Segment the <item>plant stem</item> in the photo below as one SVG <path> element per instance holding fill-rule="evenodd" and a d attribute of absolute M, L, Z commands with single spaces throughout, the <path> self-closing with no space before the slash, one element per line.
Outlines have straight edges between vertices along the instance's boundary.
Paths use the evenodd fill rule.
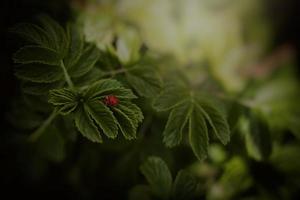
<path fill-rule="evenodd" d="M 54 110 L 49 116 L 42 124 L 39 128 L 30 135 L 28 139 L 30 142 L 34 142 L 43 134 L 45 130 L 51 123 L 57 115 L 57 112 Z"/>
<path fill-rule="evenodd" d="M 60 63 L 61 68 L 62 68 L 64 73 L 65 79 L 68 85 L 71 89 L 74 89 L 74 85 L 65 67 L 63 60 L 61 60 Z"/>

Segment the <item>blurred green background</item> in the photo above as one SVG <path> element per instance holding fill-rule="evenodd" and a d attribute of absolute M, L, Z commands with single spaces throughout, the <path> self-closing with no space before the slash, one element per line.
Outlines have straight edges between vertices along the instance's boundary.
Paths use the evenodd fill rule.
<path fill-rule="evenodd" d="M 48 199 L 58 198 L 79 199 L 126 199 L 129 190 L 143 179 L 138 170 L 142 160 L 150 155 L 158 155 L 166 161 L 173 173 L 182 168 L 187 168 L 198 178 L 201 184 L 198 192 L 203 199 L 300 199 L 300 144 L 299 80 L 300 20 L 300 3 L 296 0 L 134 0 L 68 1 L 58 0 L 5 0 L 1 3 L 1 45 L 3 49 L 1 55 L 1 142 L 0 146 L 1 158 L 0 173 L 3 195 L 8 194 L 11 198 L 19 196 Z M 8 28 L 19 22 L 30 21 L 39 13 L 46 13 L 63 23 L 71 19 L 77 20 L 82 26 L 87 40 L 96 43 L 100 49 L 113 44 L 115 35 L 118 35 L 120 43 L 116 53 L 123 62 L 137 59 L 140 45 L 144 45 L 156 56 L 164 58 L 159 67 L 163 73 L 173 67 L 183 71 L 195 85 L 210 79 L 230 96 L 235 97 L 247 88 L 247 92 L 241 100 L 263 115 L 272 129 L 273 145 L 273 152 L 269 160 L 263 161 L 251 146 L 245 143 L 249 156 L 246 155 L 241 136 L 234 136 L 229 146 L 224 147 L 218 144 L 210 145 L 209 159 L 202 163 L 197 162 L 185 146 L 169 150 L 161 143 L 161 131 L 164 125 L 160 120 L 163 116 L 153 114 L 146 117 L 144 125 L 150 136 L 146 140 L 140 139 L 132 143 L 121 141 L 112 141 L 102 145 L 94 144 L 70 134 L 61 135 L 55 134 L 48 138 L 46 134 L 35 146 L 24 142 L 25 132 L 13 125 L 18 120 L 9 116 L 17 116 L 28 111 L 20 105 L 15 109 L 13 103 L 19 95 L 18 84 L 13 75 L 13 67 L 11 56 L 18 46 L 14 37 L 7 33 Z M 242 119 L 240 129 L 246 127 L 250 119 Z M 19 118 L 17 123 L 30 123 Z M 64 142 L 63 138 L 71 138 L 69 142 Z M 39 119 L 31 121 L 36 124 Z M 60 129 L 69 130 L 67 126 Z"/>

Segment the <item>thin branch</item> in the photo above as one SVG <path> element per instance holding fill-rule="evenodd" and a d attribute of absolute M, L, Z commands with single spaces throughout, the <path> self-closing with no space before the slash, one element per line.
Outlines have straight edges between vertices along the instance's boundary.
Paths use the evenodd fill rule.
<path fill-rule="evenodd" d="M 61 60 L 60 63 L 61 68 L 63 69 L 63 74 L 64 72 L 65 79 L 68 85 L 71 89 L 74 89 L 74 85 L 71 79 L 71 78 L 68 73 L 64 64 L 63 60 Z"/>
<path fill-rule="evenodd" d="M 39 128 L 30 135 L 28 139 L 30 142 L 34 142 L 43 134 L 45 130 L 52 122 L 57 115 L 57 112 L 54 110 L 49 116 L 42 124 Z"/>

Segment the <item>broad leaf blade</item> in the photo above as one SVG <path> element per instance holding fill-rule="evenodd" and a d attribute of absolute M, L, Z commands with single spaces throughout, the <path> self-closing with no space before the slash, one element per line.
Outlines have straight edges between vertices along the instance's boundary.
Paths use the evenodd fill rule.
<path fill-rule="evenodd" d="M 60 81 L 55 82 L 51 83 L 36 83 L 27 81 L 21 84 L 22 91 L 27 94 L 36 95 L 44 95 L 48 94 L 49 90 L 51 90 L 60 87 L 58 86 L 62 86 L 62 82 Z"/>
<path fill-rule="evenodd" d="M 208 134 L 208 132 L 204 116 L 198 106 L 194 106 L 193 110 L 189 119 L 189 141 L 193 151 L 196 156 L 199 160 L 203 160 L 207 157 L 209 141 Z"/>
<path fill-rule="evenodd" d="M 173 195 L 174 199 L 179 200 L 185 200 L 192 199 L 194 198 L 197 187 L 197 182 L 196 178 L 191 175 L 190 173 L 184 170 L 180 170 L 182 171 L 179 171 L 174 182 L 173 189 Z"/>
<path fill-rule="evenodd" d="M 220 111 L 213 105 L 211 103 L 205 102 L 200 101 L 198 105 L 197 106 L 203 113 L 206 119 L 209 123 L 218 139 L 225 145 L 226 144 L 230 141 L 230 133 L 229 126 L 226 119 L 225 115 Z"/>
<path fill-rule="evenodd" d="M 38 26 L 34 24 L 26 23 L 20 23 L 22 24 L 17 24 L 17 25 L 10 29 L 10 31 L 18 35 L 31 43 L 39 45 L 46 47 L 51 48 L 50 41 L 48 37 L 47 38 L 47 33 L 43 29 Z"/>
<path fill-rule="evenodd" d="M 135 125 L 134 120 L 135 119 L 129 117 L 133 117 L 130 112 L 124 112 L 124 110 L 119 109 L 115 107 L 112 107 L 113 112 L 114 110 L 114 115 L 116 118 L 118 122 L 119 127 L 121 131 L 125 138 L 129 140 L 137 138 L 136 137 L 136 133 L 137 125 Z"/>
<path fill-rule="evenodd" d="M 87 89 L 85 93 L 85 97 L 89 100 L 90 100 L 101 97 L 103 93 L 108 92 L 110 92 L 116 89 L 118 89 L 122 87 L 121 83 L 115 80 L 111 79 L 103 79 L 93 84 L 88 88 Z"/>
<path fill-rule="evenodd" d="M 69 114 L 74 111 L 77 107 L 78 103 L 78 94 L 74 91 L 70 89 L 66 88 L 61 88 L 63 89 L 55 89 L 50 91 L 49 96 L 49 103 L 51 103 L 55 106 L 57 110 L 60 114 L 65 115 Z"/>
<path fill-rule="evenodd" d="M 170 195 L 172 184 L 172 177 L 170 172 L 166 164 L 163 160 L 158 157 L 149 157 L 145 163 L 141 165 L 140 169 L 143 174 L 146 178 L 150 185 L 151 189 L 156 196 L 161 198 L 164 199 L 168 199 Z"/>
<path fill-rule="evenodd" d="M 121 88 L 112 89 L 112 90 L 105 92 L 104 91 L 101 95 L 102 97 L 108 95 L 112 95 L 112 94 L 116 96 L 120 99 L 126 99 L 124 100 L 128 99 L 126 100 L 130 99 L 134 99 L 138 97 L 133 93 L 131 89 L 129 89 L 121 87 Z"/>
<path fill-rule="evenodd" d="M 191 109 L 191 105 L 189 101 L 186 101 L 181 104 L 173 109 L 170 114 L 165 128 L 163 134 L 163 142 L 167 145 L 165 146 L 171 147 L 175 146 L 181 143 L 182 139 L 182 133 L 185 126 L 188 120 L 190 113 Z"/>
<path fill-rule="evenodd" d="M 143 114 L 140 108 L 136 105 L 128 101 L 121 101 L 119 106 L 124 106 L 128 109 L 133 112 L 136 117 L 136 118 L 138 122 L 142 122 L 142 121 L 144 118 Z"/>
<path fill-rule="evenodd" d="M 153 107 L 158 111 L 163 111 L 168 110 L 180 104 L 184 101 L 186 100 L 189 95 L 187 93 L 187 89 L 184 89 L 184 88 L 172 85 L 166 85 L 165 89 L 156 97 L 153 103 Z"/>
<path fill-rule="evenodd" d="M 88 45 L 84 50 L 78 61 L 72 66 L 68 69 L 70 76 L 75 77 L 79 77 L 89 72 L 94 66 L 98 59 L 100 54 L 99 53 L 98 49 L 93 45 Z"/>
<path fill-rule="evenodd" d="M 30 64 L 25 64 L 17 66 L 16 69 L 15 75 L 19 78 L 21 79 L 39 83 L 50 83 L 55 82 L 63 78 L 63 74 L 61 69 L 57 66 L 52 66 L 39 63 L 34 63 Z"/>
<path fill-rule="evenodd" d="M 75 124 L 78 129 L 84 137 L 85 137 L 93 142 L 103 143 L 102 142 L 102 138 L 99 132 L 92 119 L 88 113 L 86 107 L 84 106 L 82 107 L 81 107 L 76 110 L 75 119 Z"/>
<path fill-rule="evenodd" d="M 102 130 L 105 135 L 110 138 L 116 138 L 116 137 L 118 133 L 118 124 L 113 114 L 108 107 L 107 107 L 100 101 L 95 100 L 87 102 L 87 110 L 88 112 L 96 123 L 97 123 Z"/>
<path fill-rule="evenodd" d="M 72 90 L 67 88 L 62 88 L 64 89 L 55 89 L 50 91 L 49 98 L 49 102 L 53 104 L 54 105 L 62 105 L 70 103 L 73 103 L 77 102 L 77 96 L 78 96 L 76 92 Z"/>
<path fill-rule="evenodd" d="M 54 51 L 48 48 L 37 46 L 25 46 L 20 49 L 14 54 L 13 59 L 15 63 L 20 63 L 24 64 L 33 63 L 39 63 L 51 65 L 59 65 L 60 63 L 60 56 Z"/>
<path fill-rule="evenodd" d="M 60 114 L 65 115 L 67 115 L 71 113 L 77 108 L 78 104 L 77 102 L 71 102 L 73 103 L 69 103 L 59 106 L 57 106 L 57 110 Z"/>
<path fill-rule="evenodd" d="M 155 70 L 155 69 L 148 66 L 134 66 L 135 68 L 131 70 L 129 70 L 126 74 L 127 80 L 130 84 L 137 92 L 140 95 L 146 97 L 153 97 L 157 95 L 160 92 L 162 85 L 161 79 L 160 79 Z"/>
<path fill-rule="evenodd" d="M 83 50 L 84 41 L 83 40 L 83 35 L 81 31 L 79 31 L 79 28 L 74 24 L 69 24 L 67 27 L 67 32 L 69 37 L 70 43 L 68 54 L 64 60 L 64 65 L 65 63 L 66 68 L 69 68 L 75 64 L 78 60 Z"/>
<path fill-rule="evenodd" d="M 68 39 L 66 34 L 65 31 L 62 26 L 61 26 L 55 21 L 53 19 L 46 15 L 40 15 L 38 19 L 40 22 L 44 30 L 45 30 L 50 41 L 54 41 L 52 43 L 53 48 L 57 51 L 60 56 L 63 57 L 65 56 L 68 50 L 69 42 L 68 44 Z"/>
<path fill-rule="evenodd" d="M 268 127 L 266 123 L 258 116 L 254 116 L 253 113 L 250 117 L 250 125 L 249 129 L 246 133 L 245 137 L 246 143 L 246 147 L 248 154 L 252 157 L 257 160 L 262 160 L 266 159 L 270 156 L 272 149 L 272 145 L 271 141 L 272 141 Z"/>
<path fill-rule="evenodd" d="M 78 87 L 87 86 L 87 85 L 91 85 L 97 81 L 99 81 L 100 78 L 98 77 L 101 77 L 103 73 L 101 70 L 95 67 L 94 68 L 84 75 L 77 78 L 72 78 L 73 83 Z"/>

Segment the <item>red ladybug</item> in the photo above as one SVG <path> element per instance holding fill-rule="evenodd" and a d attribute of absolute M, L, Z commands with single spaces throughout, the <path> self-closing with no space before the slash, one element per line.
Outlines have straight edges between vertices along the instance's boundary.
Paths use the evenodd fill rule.
<path fill-rule="evenodd" d="M 107 97 L 106 95 L 103 101 L 104 103 L 105 104 L 109 106 L 114 106 L 118 105 L 119 101 L 119 100 L 116 96 L 112 95 L 108 95 Z"/>

